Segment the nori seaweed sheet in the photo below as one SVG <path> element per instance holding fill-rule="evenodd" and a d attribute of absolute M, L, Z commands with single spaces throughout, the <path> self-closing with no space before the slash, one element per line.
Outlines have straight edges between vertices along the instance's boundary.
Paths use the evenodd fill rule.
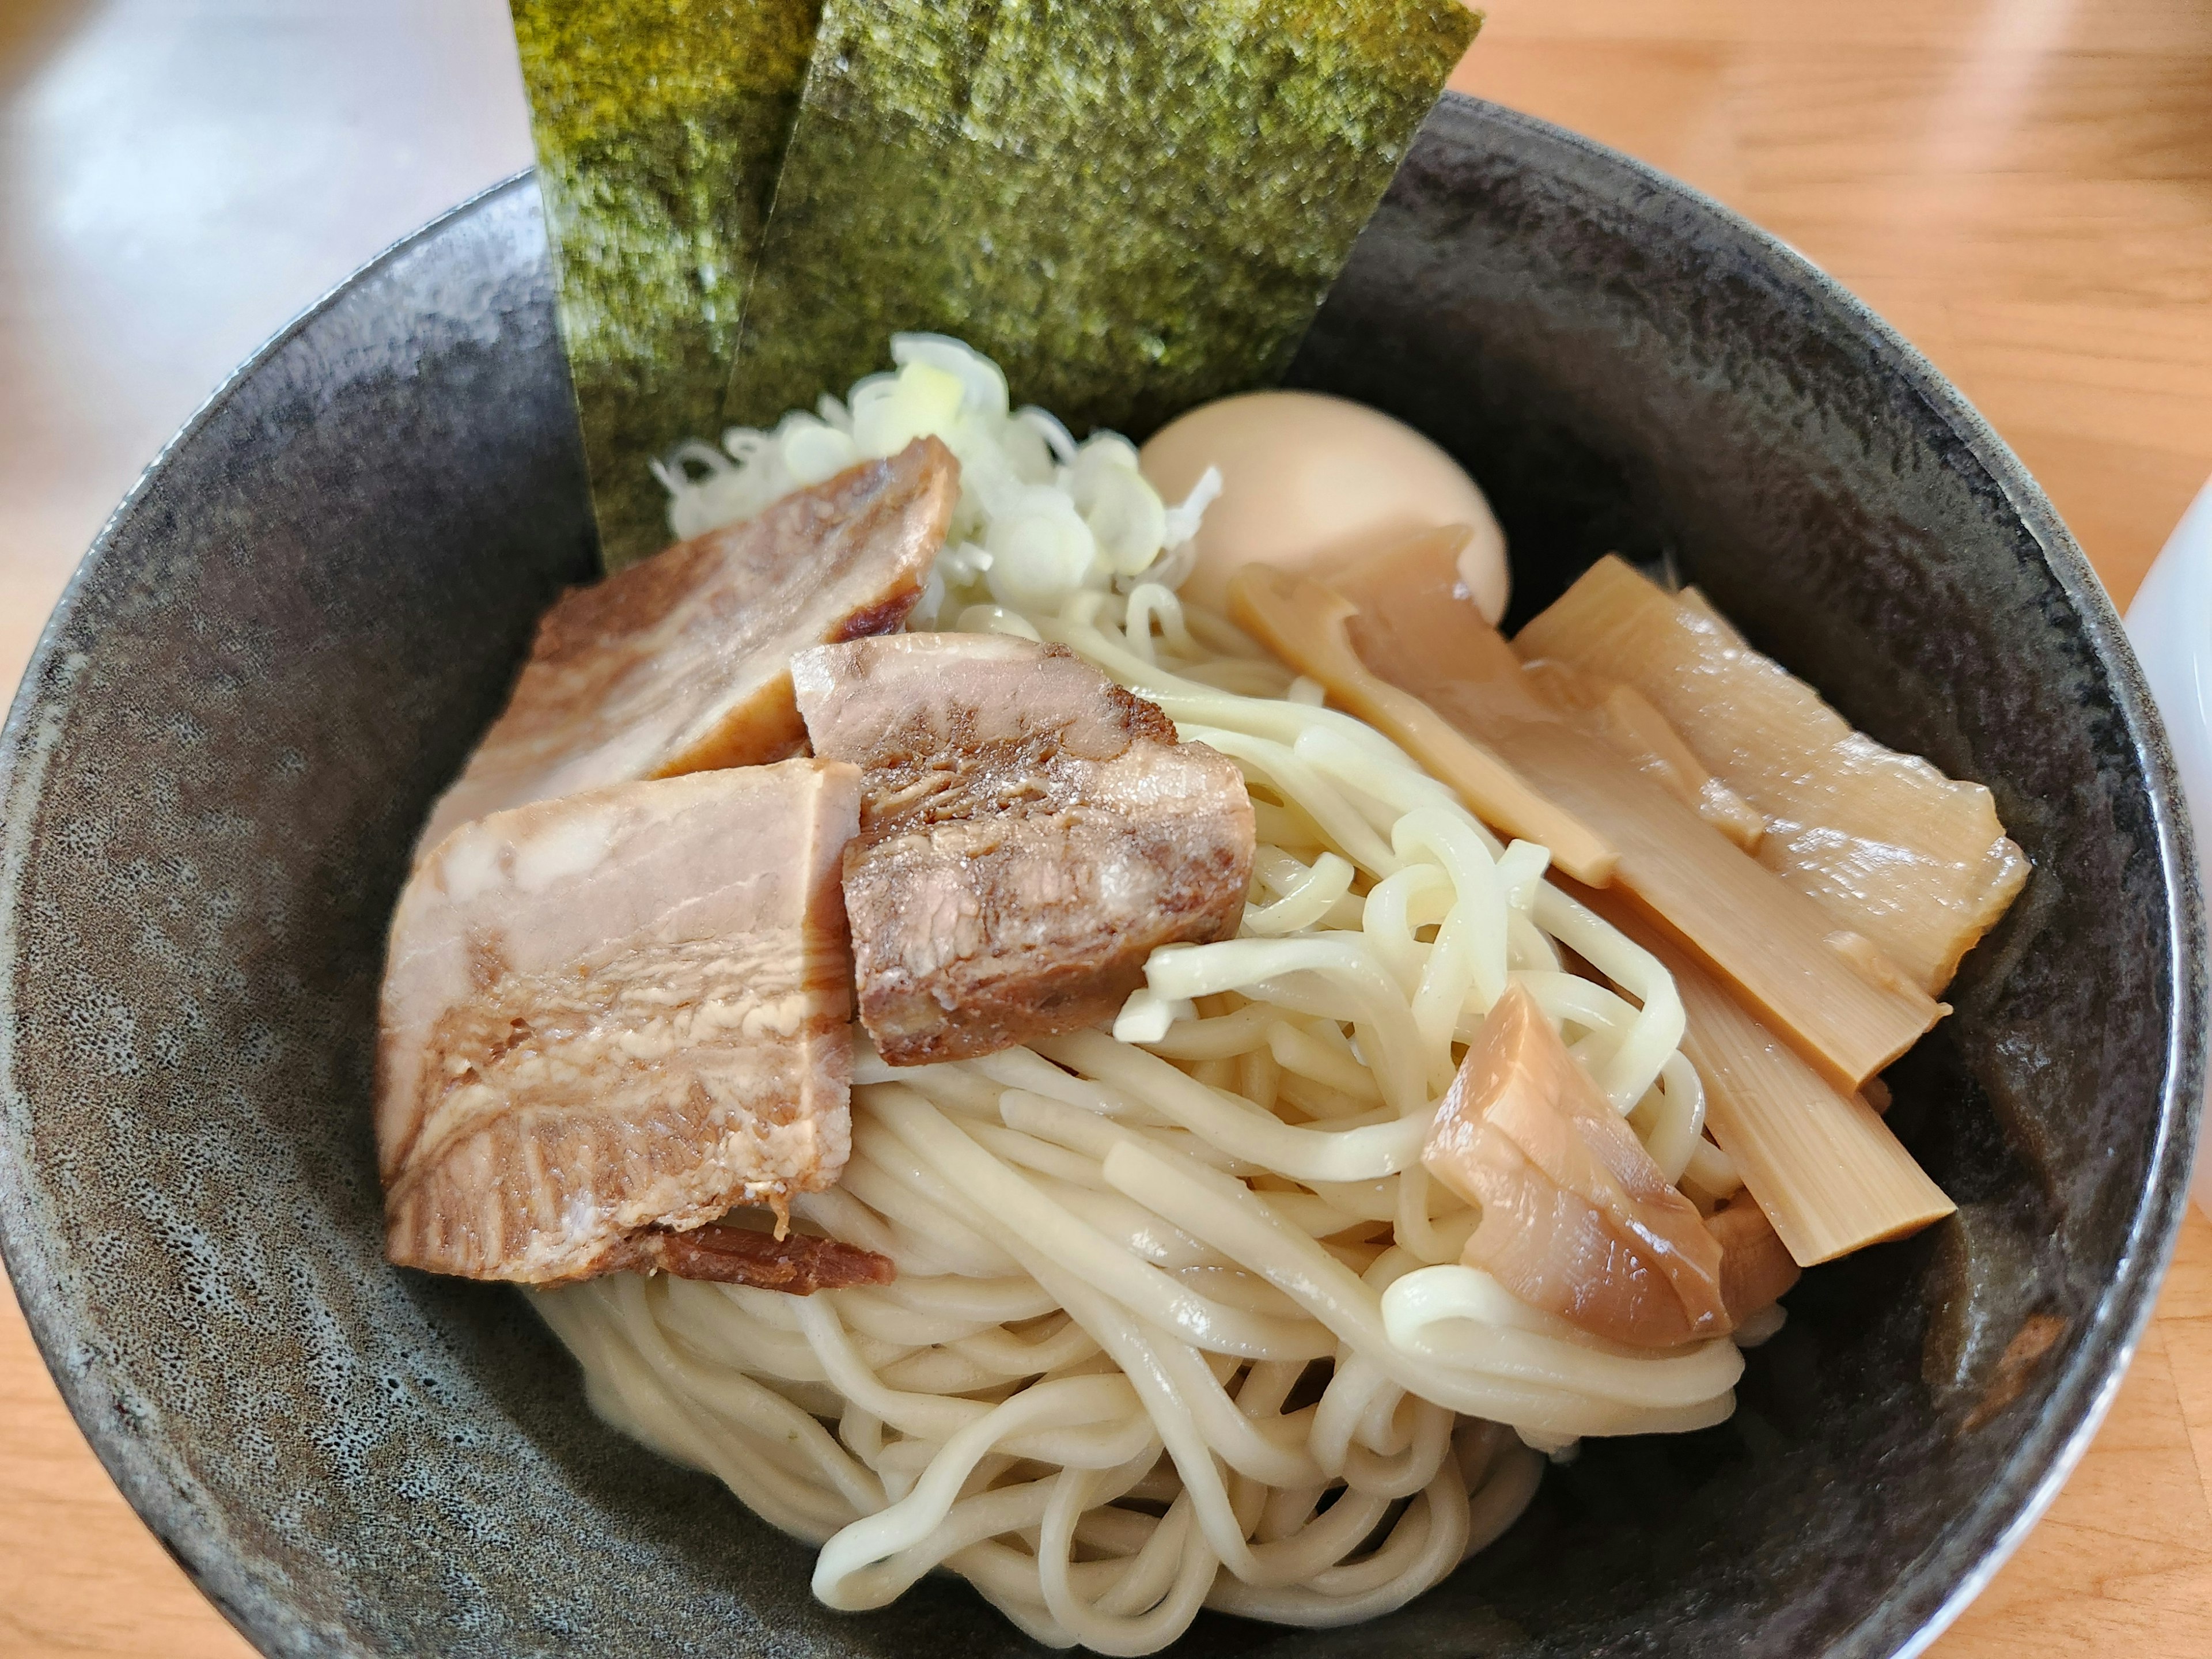
<path fill-rule="evenodd" d="M 1078 433 L 1103 425 L 1139 437 L 1193 404 L 1276 381 L 1480 21 L 1454 0 L 828 0 L 747 306 L 723 419 L 757 426 L 885 364 L 888 335 L 899 329 L 933 329 L 963 338 L 1005 367 L 1016 399 L 1051 408 Z"/>
<path fill-rule="evenodd" d="M 556 258 L 560 317 L 581 422 L 605 565 L 617 569 L 666 545 L 665 498 L 647 463 L 686 436 L 713 436 L 736 344 L 745 283 L 753 266 L 812 50 L 821 0 L 512 0 L 511 9 L 532 108 L 541 191 Z"/>

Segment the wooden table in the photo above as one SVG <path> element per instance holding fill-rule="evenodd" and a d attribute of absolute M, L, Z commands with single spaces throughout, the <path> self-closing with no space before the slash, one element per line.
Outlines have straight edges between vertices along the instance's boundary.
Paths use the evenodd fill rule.
<path fill-rule="evenodd" d="M 1587 131 L 1690 180 L 1791 240 L 1887 314 L 1964 388 L 2037 473 L 2123 604 L 2212 463 L 2212 9 L 2197 0 L 1870 0 L 1825 7 L 1767 0 L 1492 0 L 1490 26 L 1456 83 Z M 255 341 L 382 242 L 527 158 L 500 0 L 0 0 L 0 684 L 12 680 L 79 550 L 160 441 Z M 1935 1652 L 1947 1659 L 2212 1655 L 2212 1225 L 2193 1215 L 2154 1322 L 2108 1423 L 2049 1516 Z M 203 1601 L 114 1492 L 63 1409 L 11 1302 L 0 1301 L 0 1655 L 243 1656 L 246 1647 Z"/>

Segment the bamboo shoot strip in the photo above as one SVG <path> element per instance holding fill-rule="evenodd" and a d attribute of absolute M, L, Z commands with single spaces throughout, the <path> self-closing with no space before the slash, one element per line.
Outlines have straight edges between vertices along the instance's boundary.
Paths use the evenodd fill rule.
<path fill-rule="evenodd" d="M 1584 891 L 1577 895 L 1657 957 L 1673 976 L 1686 1013 L 1682 1048 L 1705 1085 L 1706 1127 L 1730 1158 L 1796 1262 L 1807 1267 L 1882 1241 L 1903 1237 L 1954 1212 L 1955 1206 L 1920 1167 L 1865 1097 L 1838 1091 L 1741 1005 L 1719 982 L 1612 893 Z"/>
<path fill-rule="evenodd" d="M 1139 435 L 1195 403 L 1277 380 L 1476 26 L 1458 0 L 1177 0 L 1112 6 L 1073 0 L 829 0 L 747 309 L 725 418 L 758 426 L 878 368 L 894 330 L 933 329 L 963 338 L 1003 365 L 1017 399 L 1049 406 L 1077 431 L 1105 425 Z"/>
<path fill-rule="evenodd" d="M 1579 879 L 1600 884 L 1611 878 L 1618 854 L 1606 837 L 1540 795 L 1487 748 L 1451 726 L 1418 697 L 1388 683 L 1359 659 L 1346 633 L 1346 620 L 1356 615 L 1352 603 L 1310 578 L 1261 564 L 1241 568 L 1231 580 L 1230 600 L 1234 618 L 1289 665 L 1322 684 L 1341 707 L 1384 732 L 1461 796 L 1468 809 L 1497 830 L 1546 847 L 1553 862 Z"/>
<path fill-rule="evenodd" d="M 604 560 L 610 571 L 636 562 L 668 544 L 664 493 L 647 464 L 686 437 L 714 434 L 750 271 L 812 46 L 820 0 L 512 0 L 512 15 L 531 103 L 539 182 L 557 273 L 559 315 L 580 416 Z"/>
<path fill-rule="evenodd" d="M 1642 774 L 1657 782 L 1746 852 L 1755 853 L 1765 830 L 1764 817 L 1706 769 L 1656 708 L 1632 687 L 1552 659 L 1524 665 L 1539 693 L 1579 729 L 1607 744 Z"/>
<path fill-rule="evenodd" d="M 1611 879 L 1722 976 L 1815 1065 L 1851 1089 L 1908 1048 L 1944 1012 L 1862 938 L 1841 931 L 1815 903 L 1770 873 L 1678 799 L 1546 702 L 1511 649 L 1457 588 L 1456 568 L 1436 541 L 1418 538 L 1335 573 L 1331 580 L 1359 611 L 1346 623 L 1349 639 L 1369 670 L 1423 702 L 1456 730 L 1483 746 L 1553 808 L 1602 836 L 1620 854 Z"/>
<path fill-rule="evenodd" d="M 1516 648 L 1525 660 L 1562 662 L 1627 681 L 1673 724 L 1694 755 L 1769 820 L 1756 856 L 1782 880 L 1818 903 L 1838 925 L 1865 934 L 1931 995 L 1947 985 L 1964 953 L 2003 913 L 2027 878 L 2028 862 L 1999 823 L 1988 789 L 1948 778 L 1924 760 L 1891 750 L 1856 731 L 1808 685 L 1746 643 L 1698 594 L 1672 595 L 1610 556 L 1601 561 L 1516 637 Z"/>

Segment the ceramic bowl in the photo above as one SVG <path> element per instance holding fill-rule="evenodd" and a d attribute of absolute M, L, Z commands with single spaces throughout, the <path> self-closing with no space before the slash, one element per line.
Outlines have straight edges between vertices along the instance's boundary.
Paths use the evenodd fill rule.
<path fill-rule="evenodd" d="M 2195 820 L 2200 869 L 2207 863 L 2208 814 L 2212 814 L 2212 482 L 2196 496 L 2134 595 L 2124 621 L 2149 688 L 2162 708 L 2177 773 Z M 2212 1148 L 2200 1133 L 2192 1187 L 2197 1205 L 2212 1217 Z"/>
<path fill-rule="evenodd" d="M 165 451 L 89 553 L 40 645 L 0 745 L 0 1243 L 32 1326 L 82 1428 L 133 1504 L 224 1613 L 270 1655 L 1004 1656 L 1031 1647 L 961 1583 L 933 1580 L 880 1613 L 835 1615 L 809 1595 L 810 1553 L 753 1519 L 713 1480 L 659 1462 L 592 1419 L 573 1366 L 514 1291 L 393 1270 L 383 1261 L 368 1114 L 373 1020 L 386 924 L 422 814 L 501 702 L 539 611 L 594 559 L 536 191 L 520 178 L 468 204 L 378 260 L 269 345 Z M 1292 375 L 1407 417 L 1463 459 L 1487 487 L 1513 545 L 1520 617 L 1604 550 L 1674 561 L 1749 632 L 1877 738 L 1989 786 L 2035 873 L 1949 994 L 1957 1012 L 1892 1075 L 1899 1131 L 1961 1207 L 1954 1221 L 1805 1276 L 1782 1336 L 1753 1355 L 1733 1419 L 1697 1436 L 1588 1443 L 1503 1542 L 1396 1616 L 1329 1633 L 1203 1619 L 1176 1650 L 1280 1656 L 1889 1655 L 1915 1651 L 1988 1576 L 2057 1488 L 2124 1371 L 2180 1218 L 2203 1067 L 2202 919 L 2172 763 L 2115 616 L 2075 544 L 2009 453 L 1921 358 L 1801 258 L 1680 185 L 1541 123 L 1453 97 L 1435 115 L 1314 326 Z"/>

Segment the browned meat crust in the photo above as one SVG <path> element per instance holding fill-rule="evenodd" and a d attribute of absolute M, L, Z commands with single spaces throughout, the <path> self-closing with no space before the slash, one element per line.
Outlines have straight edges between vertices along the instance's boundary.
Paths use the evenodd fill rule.
<path fill-rule="evenodd" d="M 652 1231 L 633 1236 L 602 1271 L 635 1271 L 705 1281 L 744 1285 L 800 1295 L 860 1285 L 886 1285 L 896 1279 L 896 1266 L 889 1257 L 837 1241 L 794 1233 L 781 1240 L 766 1232 L 711 1224 L 686 1231 Z"/>
<path fill-rule="evenodd" d="M 490 812 L 618 782 L 774 761 L 803 752 L 806 734 L 793 703 L 787 664 L 796 650 L 897 629 L 920 595 L 958 499 L 958 463 L 938 440 L 920 439 L 890 460 L 868 461 L 775 502 L 752 520 L 696 537 L 595 584 L 566 592 L 546 614 L 508 705 L 433 812 L 417 846 L 424 855 L 456 827 Z"/>
<path fill-rule="evenodd" d="M 864 767 L 860 833 L 845 854 L 843 884 L 854 941 L 860 1017 L 886 1061 L 904 1066 L 974 1056 L 1109 1019 L 1143 980 L 1144 961 L 1158 945 L 1228 938 L 1240 922 L 1254 849 L 1254 811 L 1234 763 L 1201 744 L 1179 744 L 1166 716 L 1062 647 L 999 635 L 928 635 L 871 639 L 805 652 L 793 660 L 794 685 L 817 754 Z"/>
<path fill-rule="evenodd" d="M 649 1228 L 692 1228 L 739 1204 L 772 1202 L 834 1182 L 848 1153 L 851 966 L 839 882 L 842 848 L 857 827 L 859 772 L 842 763 L 806 760 L 623 785 L 503 812 L 462 828 L 428 856 L 410 882 L 395 915 L 382 996 L 376 1125 L 392 1261 L 438 1273 L 551 1283 L 610 1270 L 629 1236 Z"/>

